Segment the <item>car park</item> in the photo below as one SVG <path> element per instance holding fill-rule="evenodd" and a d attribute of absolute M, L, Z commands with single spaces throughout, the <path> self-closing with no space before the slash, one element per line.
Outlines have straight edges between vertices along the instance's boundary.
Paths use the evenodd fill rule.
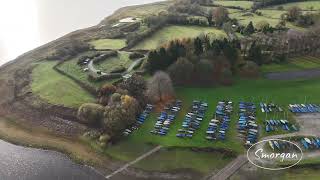
<path fill-rule="evenodd" d="M 203 119 L 208 108 L 208 103 L 195 100 L 192 103 L 190 110 L 185 116 L 185 117 L 182 124 L 182 129 L 179 129 L 179 133 L 175 135 L 177 136 L 176 137 L 182 138 L 189 137 L 187 138 L 192 138 L 196 130 L 199 129 L 200 126 Z"/>
<path fill-rule="evenodd" d="M 146 121 L 153 109 L 153 105 L 149 104 L 147 104 L 143 112 L 137 117 L 136 122 L 135 124 L 130 127 L 126 129 L 125 130 L 123 133 L 124 136 L 128 136 L 129 135 L 135 130 L 136 130 Z"/>

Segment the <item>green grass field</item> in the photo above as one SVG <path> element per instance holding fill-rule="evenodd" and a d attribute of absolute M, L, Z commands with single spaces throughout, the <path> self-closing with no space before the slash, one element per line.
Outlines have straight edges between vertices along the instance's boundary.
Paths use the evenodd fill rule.
<path fill-rule="evenodd" d="M 210 27 L 187 26 L 179 26 L 174 25 L 170 26 L 167 26 L 156 32 L 150 37 L 144 40 L 140 43 L 136 45 L 133 49 L 147 49 L 147 50 L 151 49 L 155 49 L 169 41 L 175 39 L 179 39 L 186 38 L 191 37 L 189 38 L 195 37 L 201 34 L 202 33 L 206 33 L 204 34 L 210 33 L 214 34 L 217 38 L 226 36 L 225 35 L 225 34 L 222 30 L 218 30 L 214 28 Z"/>
<path fill-rule="evenodd" d="M 182 169 L 191 169 L 201 173 L 208 173 L 211 171 L 222 168 L 233 159 L 233 157 L 227 156 L 225 154 L 217 152 L 213 153 L 207 152 L 195 152 L 188 148 L 164 148 L 158 152 L 146 158 L 134 165 L 135 168 L 140 168 L 147 171 L 157 171 L 164 172 L 177 170 Z M 135 143 L 134 145 L 129 141 L 122 141 L 117 144 L 102 150 L 105 154 L 119 160 L 126 162 L 131 161 L 135 159 L 142 154 L 147 152 L 151 150 L 154 146 L 149 144 L 143 143 Z"/>
<path fill-rule="evenodd" d="M 98 39 L 100 40 L 95 40 L 90 42 L 90 44 L 94 46 L 95 48 L 95 49 L 99 50 L 110 49 L 120 49 L 126 46 L 126 40 L 124 39 Z"/>
<path fill-rule="evenodd" d="M 214 1 L 215 4 L 225 6 L 238 6 L 242 8 L 249 9 L 252 7 L 253 3 L 252 1 L 228 1 L 230 0 L 226 1 L 218 0 L 219 1 Z"/>
<path fill-rule="evenodd" d="M 227 140 L 223 142 L 219 141 L 210 142 L 205 139 L 205 132 L 209 122 L 213 115 L 217 101 L 225 99 L 230 99 L 234 101 L 235 112 L 237 112 L 238 102 L 241 101 L 252 101 L 257 104 L 262 101 L 274 102 L 287 110 L 287 104 L 303 102 L 306 94 L 309 99 L 314 101 L 314 103 L 319 103 L 320 95 L 317 93 L 320 88 L 319 79 L 313 80 L 280 81 L 274 81 L 263 79 L 251 80 L 249 81 L 244 79 L 242 80 L 238 80 L 234 86 L 230 87 L 206 88 L 177 88 L 177 94 L 178 98 L 183 100 L 184 104 L 183 108 L 175 122 L 171 125 L 169 134 L 167 136 L 163 137 L 151 135 L 149 131 L 152 130 L 156 119 L 157 113 L 152 115 L 140 129 L 127 139 L 127 141 L 133 144 L 140 143 L 148 143 L 159 144 L 170 147 L 174 146 L 185 147 L 210 147 L 231 149 L 236 152 L 241 153 L 244 149 L 242 145 L 243 143 L 237 137 L 238 132 L 236 131 L 237 117 L 236 113 L 233 114 L 229 130 L 227 133 Z M 192 139 L 180 139 L 175 136 L 182 123 L 184 116 L 192 102 L 195 99 L 208 101 L 209 105 L 209 109 L 207 115 L 200 128 Z M 257 116 L 259 125 L 262 125 L 266 115 L 258 110 Z M 273 117 L 284 118 L 283 113 L 269 115 L 269 118 Z M 274 135 L 265 133 L 264 126 L 260 136 L 271 135 Z M 292 121 L 291 117 L 289 120 Z"/>
<path fill-rule="evenodd" d="M 177 167 L 191 168 L 204 173 L 211 170 L 203 166 L 209 166 L 215 168 L 221 168 L 216 162 L 227 163 L 230 159 L 225 159 L 217 156 L 206 154 L 186 151 L 190 147 L 207 147 L 227 149 L 234 151 L 236 153 L 242 153 L 245 151 L 242 140 L 237 137 L 238 133 L 236 128 L 237 126 L 238 116 L 237 114 L 239 101 L 251 101 L 256 103 L 257 107 L 257 118 L 260 125 L 260 137 L 273 135 L 277 134 L 288 133 L 288 131 L 280 131 L 272 133 L 265 132 L 264 121 L 266 117 L 259 109 L 258 102 L 273 102 L 279 105 L 288 112 L 287 105 L 291 103 L 300 103 L 305 101 L 305 95 L 313 103 L 320 103 L 320 94 L 318 92 L 320 88 L 320 79 L 299 80 L 287 81 L 275 81 L 264 79 L 238 79 L 235 84 L 231 87 L 203 88 L 176 88 L 177 97 L 183 101 L 183 107 L 177 118 L 170 128 L 168 135 L 163 137 L 150 134 L 150 130 L 152 130 L 156 120 L 158 113 L 152 113 L 143 126 L 128 137 L 124 139 L 118 144 L 106 149 L 105 153 L 117 159 L 128 161 L 132 160 L 153 147 L 149 144 L 157 145 L 159 144 L 165 147 L 177 148 L 178 147 L 186 149 L 176 149 L 170 152 L 163 152 L 156 154 L 137 164 L 136 166 L 147 170 L 171 170 Z M 217 102 L 225 99 L 231 99 L 234 103 L 234 111 L 230 125 L 225 141 L 216 141 L 210 142 L 205 139 L 205 132 L 208 126 L 209 121 L 213 116 Z M 204 120 L 192 139 L 180 139 L 175 136 L 179 128 L 181 128 L 182 122 L 187 111 L 193 100 L 203 100 L 209 102 L 209 108 Z M 155 160 L 158 159 L 173 159 L 177 161 L 169 163 L 164 161 L 157 165 L 151 165 L 149 160 Z M 283 113 L 269 114 L 268 118 L 277 118 L 281 119 L 286 118 Z M 290 112 L 288 121 L 295 123 Z M 215 162 L 204 162 L 205 157 Z M 189 165 L 189 160 L 196 163 Z M 188 160 L 182 159 L 188 155 Z M 183 156 L 178 155 L 181 152 Z"/>
<path fill-rule="evenodd" d="M 278 24 L 279 20 L 279 19 L 268 18 L 268 17 L 263 16 L 259 16 L 255 14 L 251 14 L 254 16 L 241 16 L 245 13 L 241 12 L 238 12 L 240 13 L 236 13 L 230 14 L 231 19 L 232 18 L 234 18 L 238 19 L 239 23 L 243 25 L 247 25 L 251 21 L 253 22 L 254 26 L 261 21 L 267 21 L 270 25 L 274 27 L 275 26 Z"/>
<path fill-rule="evenodd" d="M 72 80 L 60 74 L 53 69 L 53 66 L 56 65 L 57 61 L 45 61 L 40 63 L 39 63 L 37 67 L 33 70 L 32 75 L 32 82 L 31 86 L 33 93 L 37 94 L 43 99 L 49 102 L 49 103 L 62 105 L 70 107 L 78 107 L 84 103 L 90 102 L 94 102 L 96 100 L 89 93 L 80 87 Z"/>
<path fill-rule="evenodd" d="M 301 57 L 290 59 L 288 63 L 282 64 L 275 64 L 263 65 L 261 68 L 261 69 L 263 73 L 276 72 L 285 72 L 294 71 L 303 70 L 307 69 L 320 68 L 320 58 L 319 58 L 308 56 L 304 57 Z"/>
<path fill-rule="evenodd" d="M 182 169 L 191 169 L 201 173 L 206 174 L 218 169 L 221 169 L 231 161 L 233 160 L 233 158 L 218 152 L 213 153 L 207 152 L 195 152 L 188 149 L 166 149 L 150 156 L 136 164 L 134 167 L 141 168 L 148 171 L 156 171 L 165 172 Z"/>
<path fill-rule="evenodd" d="M 253 13 L 252 12 L 252 16 L 242 16 L 247 13 L 249 12 L 239 12 L 241 11 L 230 13 L 229 16 L 231 18 L 236 18 L 239 22 L 241 24 L 246 26 L 251 21 L 253 22 L 254 26 L 258 25 L 256 24 L 262 21 L 267 21 L 270 25 L 274 27 L 278 24 L 280 20 L 281 14 L 285 13 L 287 11 L 282 10 L 270 9 L 259 9 L 258 11 L 262 13 L 261 17 L 257 15 Z M 307 29 L 305 28 L 296 26 L 293 23 L 287 22 L 286 25 L 289 29 L 290 28 L 301 31 L 305 31 Z"/>

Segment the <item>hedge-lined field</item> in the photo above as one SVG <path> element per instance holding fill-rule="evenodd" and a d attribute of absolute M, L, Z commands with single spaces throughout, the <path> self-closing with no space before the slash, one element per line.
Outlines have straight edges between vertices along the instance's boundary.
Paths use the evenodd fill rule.
<path fill-rule="evenodd" d="M 203 33 L 205 34 L 210 33 L 214 34 L 218 37 L 217 38 L 226 36 L 225 32 L 221 30 L 216 29 L 212 27 L 208 27 L 190 26 L 185 26 L 171 25 L 173 26 L 168 26 L 163 28 L 156 32 L 148 38 L 147 38 L 132 48 L 135 49 L 144 49 L 146 50 L 155 49 L 169 41 L 172 40 L 176 39 L 191 38 L 195 37 Z"/>
<path fill-rule="evenodd" d="M 31 86 L 33 93 L 37 94 L 43 99 L 49 102 L 49 103 L 67 106 L 70 107 L 78 107 L 84 103 L 90 102 L 94 102 L 95 100 L 93 96 L 89 94 L 86 90 L 82 89 L 79 85 L 67 77 L 60 74 L 52 68 L 58 63 L 55 61 L 45 61 L 40 63 L 39 63 L 32 73 L 32 82 Z"/>

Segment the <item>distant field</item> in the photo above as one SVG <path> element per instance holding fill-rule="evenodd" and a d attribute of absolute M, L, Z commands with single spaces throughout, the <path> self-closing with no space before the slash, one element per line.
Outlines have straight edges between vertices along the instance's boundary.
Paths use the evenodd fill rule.
<path fill-rule="evenodd" d="M 214 3 L 219 5 L 226 6 L 238 6 L 242 8 L 249 9 L 252 7 L 253 3 L 252 1 L 224 1 L 218 0 L 220 1 L 214 1 Z"/>
<path fill-rule="evenodd" d="M 75 82 L 53 70 L 53 66 L 56 65 L 57 61 L 44 61 L 39 64 L 32 72 L 32 82 L 31 86 L 33 93 L 39 95 L 42 99 L 46 100 L 50 103 L 64 105 L 70 107 L 78 107 L 82 104 L 88 102 L 94 102 L 95 100 L 89 93 L 77 85 Z"/>
<path fill-rule="evenodd" d="M 108 49 L 120 49 L 126 46 L 126 40 L 124 39 L 98 39 L 100 40 L 95 40 L 89 43 L 95 47 L 95 49 L 101 50 Z"/>
<path fill-rule="evenodd" d="M 243 14 L 241 11 L 240 13 L 236 13 L 230 14 L 231 19 L 232 18 L 234 18 L 238 19 L 240 24 L 245 25 L 249 24 L 250 21 L 252 21 L 254 25 L 254 26 L 261 21 L 266 21 L 272 26 L 276 26 L 278 24 L 279 20 L 280 19 L 274 19 L 263 16 L 259 16 L 255 14 L 251 14 L 254 16 L 242 16 Z"/>
<path fill-rule="evenodd" d="M 89 85 L 93 87 L 99 88 L 102 85 L 106 83 L 111 83 L 119 79 L 116 79 L 108 81 L 102 81 L 96 82 L 88 79 L 88 75 L 83 69 L 87 67 L 85 66 L 80 66 L 77 64 L 78 58 L 79 56 L 64 62 L 62 65 L 61 64 L 58 68 L 66 73 L 71 76 L 79 80 L 84 83 Z M 115 67 L 119 67 L 117 66 L 123 64 L 127 64 L 124 62 L 129 60 L 128 59 L 127 54 L 120 53 L 120 59 L 116 58 L 111 58 L 104 61 L 99 64 L 101 65 L 94 65 L 97 69 L 101 68 L 104 70 L 110 71 L 111 66 Z M 84 53 L 80 55 L 83 55 L 87 53 Z M 123 60 L 125 60 L 124 61 L 120 61 Z M 91 52 L 86 52 L 89 53 Z"/>
<path fill-rule="evenodd" d="M 155 49 L 166 42 L 167 42 L 174 39 L 179 39 L 186 38 L 191 37 L 189 38 L 195 37 L 201 34 L 202 33 L 210 33 L 214 34 L 218 37 L 217 38 L 225 36 L 225 34 L 222 30 L 218 30 L 214 28 L 210 27 L 187 26 L 179 26 L 174 25 L 170 26 L 167 26 L 156 32 L 150 37 L 144 40 L 140 43 L 136 45 L 133 49 Z"/>
<path fill-rule="evenodd" d="M 306 57 L 302 57 L 290 59 L 288 63 L 282 64 L 277 64 L 263 65 L 261 68 L 262 72 L 266 73 L 271 72 L 284 72 L 302 70 L 307 69 L 320 68 L 320 58 L 310 57 L 312 56 L 308 56 Z"/>
<path fill-rule="evenodd" d="M 284 7 L 285 10 L 287 10 L 291 7 L 296 6 L 300 7 L 303 10 L 310 10 L 311 7 L 313 7 L 313 10 L 320 10 L 320 1 L 315 0 L 315 1 L 298 2 L 288 3 L 281 5 L 280 5 L 269 7 L 275 9 L 280 6 Z"/>
<path fill-rule="evenodd" d="M 112 15 L 105 19 L 103 22 L 110 19 L 116 19 L 118 20 L 123 18 L 132 17 L 142 17 L 154 14 L 158 14 L 159 12 L 164 11 L 174 2 L 172 1 L 161 1 L 163 2 L 159 2 L 148 4 L 133 6 L 122 8 L 118 10 Z"/>
<path fill-rule="evenodd" d="M 250 21 L 252 21 L 254 25 L 254 26 L 261 21 L 267 21 L 270 25 L 274 27 L 279 23 L 281 14 L 285 12 L 285 11 L 272 10 L 268 9 L 263 9 L 258 11 L 262 12 L 262 16 L 259 16 L 253 13 L 252 12 L 252 16 L 242 16 L 246 13 L 240 12 L 236 12 L 229 15 L 231 18 L 235 18 L 238 19 L 239 23 L 246 26 Z M 295 26 L 294 24 L 287 22 L 286 25 L 287 27 L 301 31 L 304 31 L 305 29 L 306 28 Z"/>

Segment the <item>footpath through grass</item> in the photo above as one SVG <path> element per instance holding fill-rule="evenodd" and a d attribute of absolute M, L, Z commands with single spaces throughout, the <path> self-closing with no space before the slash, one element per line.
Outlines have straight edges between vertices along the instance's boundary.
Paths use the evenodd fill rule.
<path fill-rule="evenodd" d="M 43 99 L 49 102 L 49 103 L 67 106 L 70 107 L 78 107 L 84 103 L 91 102 L 95 101 L 94 97 L 85 90 L 80 87 L 72 80 L 67 77 L 60 74 L 52 68 L 57 64 L 57 61 L 43 61 L 36 66 L 32 73 L 32 82 L 31 86 L 33 93 L 37 94 Z"/>
<path fill-rule="evenodd" d="M 190 38 L 196 37 L 202 33 L 207 34 L 214 34 L 217 38 L 226 36 L 225 32 L 222 31 L 212 27 L 189 26 L 184 26 L 172 25 L 163 28 L 156 32 L 150 37 L 137 44 L 133 49 L 139 49 L 146 50 L 155 49 L 162 45 L 171 40 L 177 39 Z"/>

